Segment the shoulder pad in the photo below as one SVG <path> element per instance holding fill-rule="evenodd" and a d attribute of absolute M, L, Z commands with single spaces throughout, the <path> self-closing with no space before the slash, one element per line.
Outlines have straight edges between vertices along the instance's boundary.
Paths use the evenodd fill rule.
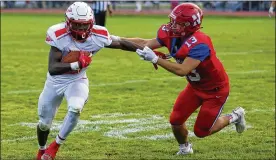
<path fill-rule="evenodd" d="M 54 25 L 50 27 L 49 28 L 47 31 L 47 36 L 45 42 L 50 45 L 58 48 L 61 49 L 60 43 L 58 42 L 60 38 L 61 38 L 68 34 L 68 33 L 65 27 L 65 23 L 61 23 Z"/>
<path fill-rule="evenodd" d="M 160 39 L 164 39 L 168 37 L 169 37 L 168 32 L 166 26 L 167 25 L 161 25 L 159 29 L 158 28 L 157 37 Z"/>
<path fill-rule="evenodd" d="M 200 41 L 198 42 L 205 42 L 205 41 L 210 39 L 210 37 L 204 33 L 199 31 L 197 32 L 196 32 L 192 35 L 195 37 Z"/>
<path fill-rule="evenodd" d="M 108 38 L 109 34 L 106 28 L 101 26 L 95 25 L 93 25 L 92 32 L 92 34 L 94 34 L 103 38 Z"/>
<path fill-rule="evenodd" d="M 65 27 L 65 23 L 61 23 L 54 25 L 49 28 L 47 32 L 47 34 L 51 36 L 53 38 L 54 38 L 58 39 L 67 34 L 68 34 L 66 29 Z"/>
<path fill-rule="evenodd" d="M 112 41 L 109 33 L 108 30 L 104 27 L 96 25 L 93 25 L 92 31 L 92 35 L 94 35 L 96 40 L 104 44 L 102 45 L 104 46 L 106 46 L 110 45 Z"/>

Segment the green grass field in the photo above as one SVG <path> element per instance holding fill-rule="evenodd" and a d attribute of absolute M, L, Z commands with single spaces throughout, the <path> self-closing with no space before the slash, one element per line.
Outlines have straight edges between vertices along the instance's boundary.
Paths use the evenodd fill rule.
<path fill-rule="evenodd" d="M 246 110 L 246 117 L 249 128 L 242 134 L 236 133 L 232 125 L 218 133 L 203 139 L 191 136 L 190 140 L 193 144 L 194 154 L 186 156 L 175 156 L 178 146 L 171 133 L 170 125 L 168 121 L 171 109 L 178 94 L 186 85 L 186 80 L 167 72 L 161 68 L 156 72 L 151 64 L 140 60 L 136 53 L 107 49 L 103 49 L 94 57 L 93 62 L 87 73 L 90 83 L 90 98 L 82 113 L 80 122 L 75 130 L 69 137 L 58 153 L 56 159 L 275 159 L 275 21 L 266 17 L 254 18 L 205 17 L 203 21 L 203 31 L 212 37 L 218 56 L 223 63 L 229 75 L 231 84 L 231 91 L 230 96 L 223 110 L 223 114 L 231 112 L 236 106 L 243 106 Z M 49 26 L 64 20 L 63 15 L 35 15 L 1 14 L 1 159 L 34 159 L 38 148 L 36 137 L 36 124 L 38 120 L 37 111 L 37 103 L 39 95 L 43 88 L 47 70 L 49 46 L 44 42 L 46 33 Z M 151 38 L 156 36 L 156 32 L 159 26 L 169 20 L 166 16 L 146 17 L 139 17 L 129 16 L 119 17 L 115 16 L 107 19 L 107 28 L 111 34 L 127 37 L 138 37 Z M 57 133 L 57 129 L 67 112 L 65 100 L 61 105 L 56 117 L 48 140 L 48 144 L 53 141 Z M 188 127 L 192 134 L 196 112 L 188 121 Z"/>

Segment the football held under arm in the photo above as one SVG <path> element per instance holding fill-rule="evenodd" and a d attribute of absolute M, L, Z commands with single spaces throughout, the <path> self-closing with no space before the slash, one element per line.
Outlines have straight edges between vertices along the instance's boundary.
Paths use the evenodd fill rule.
<path fill-rule="evenodd" d="M 72 71 L 71 64 L 69 63 L 61 63 L 62 55 L 61 51 L 57 48 L 52 46 L 51 47 L 49 55 L 48 66 L 48 70 L 50 75 L 59 75 L 67 72 Z"/>
<path fill-rule="evenodd" d="M 47 31 L 47 36 L 45 42 L 51 47 L 50 49 L 48 61 L 48 71 L 50 75 L 58 75 L 63 74 L 70 71 L 75 70 L 77 71 L 79 69 L 79 65 L 78 62 L 70 63 L 63 63 L 61 62 L 62 58 L 62 46 L 59 42 L 56 35 L 56 30 L 58 30 L 59 29 L 54 28 L 58 26 L 53 26 L 55 27 L 50 27 Z"/>

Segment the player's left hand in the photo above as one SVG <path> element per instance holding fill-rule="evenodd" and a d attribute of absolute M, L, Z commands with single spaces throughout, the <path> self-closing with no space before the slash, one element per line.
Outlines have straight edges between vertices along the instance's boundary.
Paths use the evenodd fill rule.
<path fill-rule="evenodd" d="M 153 63 L 154 64 L 156 64 L 158 60 L 159 57 L 154 53 L 155 52 L 148 47 L 146 45 L 143 50 L 137 49 L 136 52 L 143 60 L 149 61 Z"/>

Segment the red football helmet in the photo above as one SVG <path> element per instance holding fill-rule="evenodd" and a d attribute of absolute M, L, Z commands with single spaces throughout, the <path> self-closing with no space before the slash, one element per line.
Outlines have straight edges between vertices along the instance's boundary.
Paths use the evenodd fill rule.
<path fill-rule="evenodd" d="M 203 13 L 201 9 L 195 4 L 191 3 L 183 3 L 175 7 L 169 15 L 170 21 L 166 26 L 167 30 L 168 30 L 171 37 L 181 37 L 187 35 L 196 31 L 201 28 L 200 27 L 202 22 L 203 17 Z"/>
<path fill-rule="evenodd" d="M 93 11 L 90 6 L 86 3 L 82 2 L 76 2 L 71 5 L 68 8 L 65 14 L 66 20 L 66 28 L 68 32 L 72 37 L 75 40 L 80 42 L 84 42 L 88 37 L 91 32 L 92 32 L 92 28 L 94 23 L 94 15 Z"/>

